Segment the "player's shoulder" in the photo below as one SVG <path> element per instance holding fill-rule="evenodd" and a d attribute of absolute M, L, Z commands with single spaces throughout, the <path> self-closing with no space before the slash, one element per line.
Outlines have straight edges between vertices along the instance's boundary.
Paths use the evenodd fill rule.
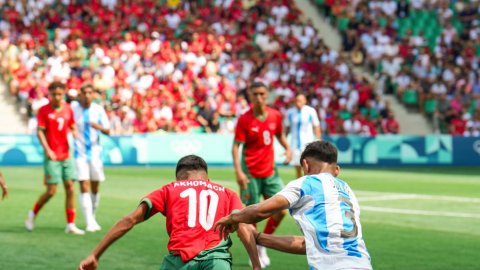
<path fill-rule="evenodd" d="M 243 119 L 246 118 L 251 117 L 253 116 L 253 112 L 251 108 L 241 114 L 239 117 L 239 119 Z"/>
<path fill-rule="evenodd" d="M 267 107 L 267 110 L 268 114 L 272 116 L 273 117 L 282 117 L 281 112 L 276 109 L 269 107 Z"/>
<path fill-rule="evenodd" d="M 44 105 L 39 108 L 39 111 L 44 111 L 53 110 L 52 106 L 51 105 L 50 100 L 48 103 Z"/>

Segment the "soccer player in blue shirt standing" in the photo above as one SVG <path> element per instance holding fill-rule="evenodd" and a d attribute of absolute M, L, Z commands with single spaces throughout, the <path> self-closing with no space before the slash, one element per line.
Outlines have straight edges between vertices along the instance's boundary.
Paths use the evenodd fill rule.
<path fill-rule="evenodd" d="M 214 227 L 224 235 L 236 230 L 238 223 L 256 223 L 281 210 L 288 209 L 304 234 L 304 241 L 308 263 L 311 269 L 351 269 L 372 270 L 370 257 L 363 239 L 360 221 L 360 209 L 357 199 L 347 183 L 335 177 L 337 168 L 337 150 L 330 142 L 317 141 L 307 145 L 301 156 L 300 160 L 305 176 L 291 182 L 280 192 L 269 199 L 257 204 L 249 206 L 218 221 Z M 297 245 L 302 239 L 291 237 L 292 243 L 296 241 Z M 299 248 L 297 253 L 301 253 Z"/>

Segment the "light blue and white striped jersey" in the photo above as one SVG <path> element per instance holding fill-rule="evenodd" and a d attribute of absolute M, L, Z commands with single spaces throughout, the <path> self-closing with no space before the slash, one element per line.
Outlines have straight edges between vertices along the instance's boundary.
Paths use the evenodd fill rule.
<path fill-rule="evenodd" d="M 276 196 L 284 196 L 290 203 L 290 212 L 305 236 L 307 257 L 310 269 L 322 270 L 335 269 L 372 269 L 370 257 L 363 239 L 360 221 L 360 211 L 358 202 L 353 192 L 345 182 L 327 173 L 305 176 L 291 182 L 280 192 Z"/>
<path fill-rule="evenodd" d="M 315 136 L 313 128 L 314 126 L 318 126 L 320 125 L 317 112 L 311 107 L 305 104 L 299 111 L 297 107 L 293 107 L 287 110 L 285 125 L 289 127 L 289 131 L 291 138 L 290 142 L 291 142 L 290 146 L 294 149 L 302 150 L 305 145 L 315 140 Z"/>
<path fill-rule="evenodd" d="M 99 124 L 104 128 L 110 129 L 110 123 L 104 108 L 98 104 L 92 103 L 89 108 L 83 108 L 79 102 L 75 101 L 70 104 L 74 114 L 75 122 L 78 132 L 78 137 L 75 141 L 74 146 L 74 157 L 85 159 L 89 161 L 98 160 L 101 158 L 100 131 L 91 127 L 90 123 L 94 122 Z"/>

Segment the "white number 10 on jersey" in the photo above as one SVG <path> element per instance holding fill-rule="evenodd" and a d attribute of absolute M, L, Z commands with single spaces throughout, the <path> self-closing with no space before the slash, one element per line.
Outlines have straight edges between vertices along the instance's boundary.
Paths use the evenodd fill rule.
<path fill-rule="evenodd" d="M 199 203 L 199 212 L 198 216 L 200 225 L 207 231 L 213 227 L 214 220 L 216 213 L 218 205 L 219 198 L 217 194 L 212 190 L 202 190 L 199 195 L 198 203 L 197 202 L 197 193 L 195 189 L 189 188 L 180 193 L 181 198 L 187 198 L 187 196 L 189 200 L 188 215 L 188 226 L 192 228 L 196 226 L 197 214 L 197 204 Z M 210 196 L 210 201 L 208 201 L 208 196 Z"/>

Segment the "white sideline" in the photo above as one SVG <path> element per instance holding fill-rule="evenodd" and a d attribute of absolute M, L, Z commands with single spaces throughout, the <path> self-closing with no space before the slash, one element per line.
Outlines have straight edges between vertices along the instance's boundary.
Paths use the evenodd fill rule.
<path fill-rule="evenodd" d="M 480 198 L 463 197 L 455 196 L 432 195 L 428 195 L 408 193 L 395 193 L 379 192 L 361 191 L 356 192 L 357 194 L 359 202 L 378 201 L 398 200 L 411 199 L 431 200 L 448 201 L 455 202 L 476 203 L 480 203 Z M 365 194 L 364 198 L 361 194 Z"/>
<path fill-rule="evenodd" d="M 411 215 L 437 216 L 453 217 L 468 218 L 480 218 L 480 214 L 471 213 L 453 212 L 445 212 L 417 210 L 407 209 L 390 208 L 380 207 L 365 206 L 361 206 L 361 210 L 364 211 L 378 212 L 387 213 L 406 214 Z"/>

